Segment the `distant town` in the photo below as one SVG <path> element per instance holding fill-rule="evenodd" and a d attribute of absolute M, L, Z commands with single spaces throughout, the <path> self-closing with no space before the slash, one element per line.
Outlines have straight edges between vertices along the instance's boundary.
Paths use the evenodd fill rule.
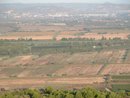
<path fill-rule="evenodd" d="M 1 4 L 0 7 L 0 25 L 3 25 L 7 23 L 13 26 L 14 26 L 17 30 L 19 25 L 29 24 L 44 25 L 71 25 L 69 26 L 78 25 L 83 25 L 90 29 L 93 28 L 129 28 L 130 26 L 130 6 L 126 4 L 116 4 L 106 3 L 104 4 Z M 3 32 L 0 33 L 4 33 L 4 30 Z"/>

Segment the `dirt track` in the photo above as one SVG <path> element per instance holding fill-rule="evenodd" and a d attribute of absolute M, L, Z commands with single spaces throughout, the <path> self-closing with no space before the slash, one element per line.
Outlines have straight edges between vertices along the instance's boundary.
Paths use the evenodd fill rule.
<path fill-rule="evenodd" d="M 0 86 L 1 88 L 6 87 L 13 87 L 17 88 L 17 87 L 21 86 L 25 87 L 30 85 L 30 87 L 39 85 L 54 84 L 87 84 L 100 83 L 104 82 L 104 81 L 103 77 L 85 77 L 81 78 L 72 77 L 68 78 L 40 78 L 42 79 L 38 78 L 31 78 L 33 79 L 29 78 L 26 79 L 24 78 L 19 79 L 21 78 L 13 79 L 9 78 L 11 79 L 0 79 Z"/>

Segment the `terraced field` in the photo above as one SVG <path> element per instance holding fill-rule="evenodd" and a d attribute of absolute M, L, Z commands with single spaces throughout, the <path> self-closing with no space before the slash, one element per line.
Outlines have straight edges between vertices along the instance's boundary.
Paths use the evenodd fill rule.
<path fill-rule="evenodd" d="M 32 86 L 32 85 L 36 87 L 36 84 L 40 85 L 38 86 L 44 85 L 44 86 L 49 84 L 50 85 L 71 85 L 72 82 L 73 84 L 74 85 L 89 85 L 89 84 L 97 86 L 103 88 L 107 87 L 106 84 L 109 84 L 108 88 L 113 88 L 114 83 L 116 82 L 120 84 L 121 83 L 125 83 L 129 84 L 129 80 L 126 81 L 122 80 L 113 80 L 107 81 L 107 75 L 111 75 L 130 74 L 129 53 L 129 40 L 124 41 L 120 40 L 114 40 L 106 41 L 108 40 L 99 41 L 89 40 L 87 41 L 10 41 L 1 41 L 0 44 L 1 45 L 0 50 L 0 79 L 1 83 L 2 83 L 7 80 L 9 82 L 5 82 L 5 85 L 1 85 L 1 87 L 7 86 L 11 84 L 15 86 L 15 87 L 22 86 Z M 15 83 L 20 79 L 24 79 L 20 81 L 25 81 L 25 84 L 19 83 Z M 80 81 L 82 76 L 85 80 L 83 78 L 83 82 Z M 33 81 L 34 78 L 34 82 L 30 82 L 30 85 L 28 81 Z"/>
<path fill-rule="evenodd" d="M 110 51 L 103 51 L 105 50 L 98 52 L 86 52 L 70 54 L 70 53 L 49 54 L 43 56 L 33 55 L 27 55 L 11 57 L 5 56 L 6 57 L 1 57 L 0 64 L 0 76 L 3 77 L 34 77 L 32 76 L 39 77 L 37 76 L 44 77 L 51 76 L 55 77 L 60 76 L 81 76 L 98 75 L 99 73 L 103 75 L 109 74 L 113 74 L 130 73 L 130 68 L 129 64 L 122 64 L 123 62 L 122 58 L 121 60 L 122 54 L 123 56 L 125 52 L 124 50 L 114 51 L 116 50 Z"/>

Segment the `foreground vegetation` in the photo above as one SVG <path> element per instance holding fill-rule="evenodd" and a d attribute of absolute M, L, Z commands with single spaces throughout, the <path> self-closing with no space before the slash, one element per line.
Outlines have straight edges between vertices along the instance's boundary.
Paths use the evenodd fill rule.
<path fill-rule="evenodd" d="M 49 87 L 45 89 L 38 89 L 40 90 L 34 89 L 26 89 L 22 90 L 8 91 L 2 91 L 0 94 L 0 98 L 129 98 L 128 95 L 129 97 L 130 93 L 121 92 L 117 93 L 114 92 L 100 91 L 93 88 L 85 88 L 78 90 L 74 89 L 76 90 L 59 90 L 53 89 L 50 87 Z"/>

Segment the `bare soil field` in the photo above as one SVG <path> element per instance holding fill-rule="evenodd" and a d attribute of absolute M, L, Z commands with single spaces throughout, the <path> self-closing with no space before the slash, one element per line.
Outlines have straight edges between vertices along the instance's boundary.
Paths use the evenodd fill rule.
<path fill-rule="evenodd" d="M 118 38 L 123 39 L 128 39 L 128 37 L 130 34 L 130 33 L 117 33 L 113 34 L 115 33 L 111 34 L 104 34 L 92 33 L 88 33 L 84 35 L 80 36 L 76 36 L 72 34 L 71 35 L 72 31 L 69 35 L 67 34 L 61 35 L 57 35 L 56 39 L 59 40 L 61 40 L 63 38 L 82 38 L 93 39 L 98 40 L 103 38 L 110 39 Z M 3 39 L 10 40 L 17 40 L 21 38 L 26 39 L 30 39 L 31 38 L 33 40 L 52 40 L 53 39 L 55 34 L 53 34 L 53 33 L 48 35 L 42 34 L 33 34 L 33 36 L 29 34 L 24 33 L 27 35 L 15 34 L 13 34 L 9 36 L 10 35 L 6 36 L 7 35 L 0 36 L 0 40 L 1 39 L 5 40 Z"/>
<path fill-rule="evenodd" d="M 11 57 L 3 58 L 3 60 L 1 60 L 0 65 L 1 66 L 5 66 L 3 67 L 8 66 L 12 66 L 25 65 L 32 61 L 34 57 L 35 58 L 37 57 L 32 55 L 28 55 L 26 56 L 20 56 L 9 58 Z"/>
<path fill-rule="evenodd" d="M 80 33 L 78 32 L 83 32 L 81 31 L 71 30 L 73 31 L 64 31 L 59 34 L 62 35 L 69 35 L 72 36 L 70 35 L 75 36 L 73 35 Z"/>
<path fill-rule="evenodd" d="M 72 54 L 68 53 L 50 54 L 48 54 L 40 57 L 37 55 L 28 55 L 12 57 L 8 57 L 2 58 L 1 56 L 0 66 L 10 66 L 27 65 L 36 65 L 34 66 L 43 65 L 54 65 L 58 64 L 61 65 L 59 64 L 66 65 L 78 65 L 78 64 L 80 65 L 91 64 L 89 65 L 94 64 L 102 64 L 106 62 L 111 63 L 122 63 L 122 55 L 124 55 L 125 50 L 103 50 L 99 52 L 94 51 L 96 52 L 88 52 L 76 53 Z"/>
<path fill-rule="evenodd" d="M 52 40 L 53 38 L 53 36 L 48 36 L 50 35 L 46 36 L 0 36 L 0 39 L 3 40 L 15 40 L 22 39 L 26 39 L 39 40 Z"/>
<path fill-rule="evenodd" d="M 103 75 L 111 74 L 116 75 L 122 74 L 126 74 L 130 73 L 130 64 L 111 64 L 107 66 L 106 65 L 106 69 L 105 67 L 104 70 L 102 72 Z"/>
<path fill-rule="evenodd" d="M 61 76 L 67 75 L 68 76 L 76 76 L 89 75 L 97 75 L 97 74 L 101 68 L 103 66 L 101 65 L 82 65 L 78 66 L 74 65 L 70 65 L 70 66 L 65 67 L 55 72 L 54 75 Z"/>

